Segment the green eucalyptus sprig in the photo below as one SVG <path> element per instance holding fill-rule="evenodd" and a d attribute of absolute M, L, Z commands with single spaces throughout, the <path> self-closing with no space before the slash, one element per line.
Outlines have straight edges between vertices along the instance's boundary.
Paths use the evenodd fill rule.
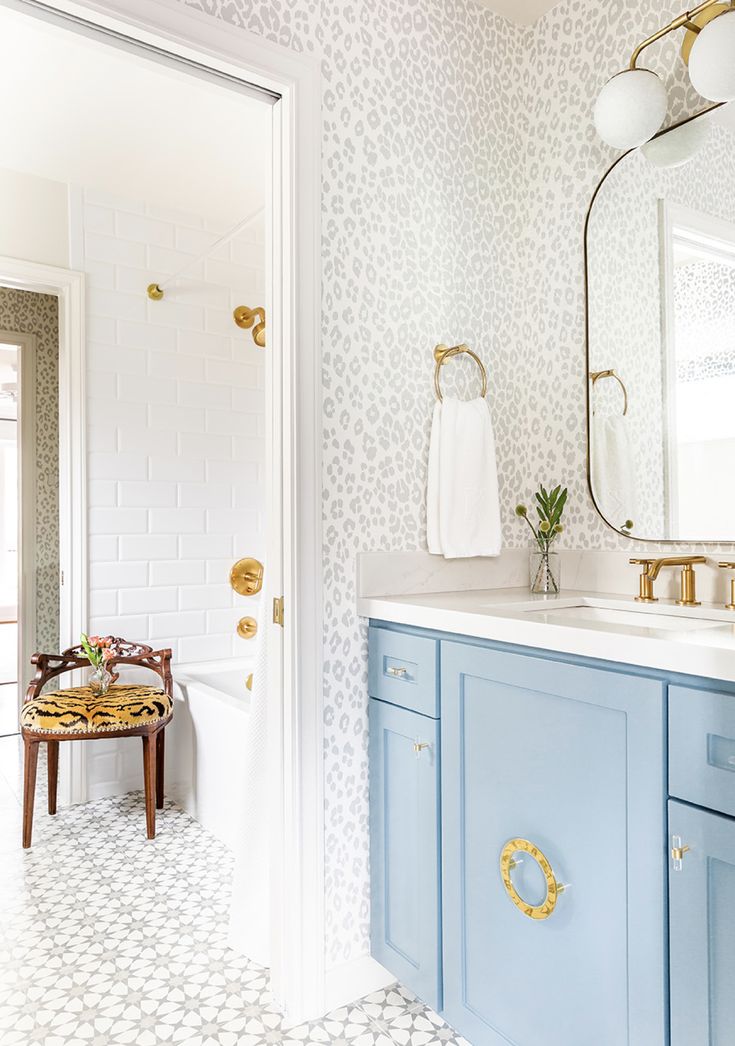
<path fill-rule="evenodd" d="M 534 496 L 536 509 L 539 519 L 538 525 L 534 526 L 528 515 L 528 508 L 522 504 L 516 505 L 515 514 L 526 521 L 533 534 L 541 552 L 547 554 L 558 535 L 562 533 L 564 528 L 561 520 L 567 498 L 568 490 L 558 485 L 548 493 L 542 484 Z"/>

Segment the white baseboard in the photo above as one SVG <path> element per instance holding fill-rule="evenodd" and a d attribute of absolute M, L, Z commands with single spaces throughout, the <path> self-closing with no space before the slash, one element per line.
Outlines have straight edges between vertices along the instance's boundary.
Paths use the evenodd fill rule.
<path fill-rule="evenodd" d="M 366 955 L 327 971 L 325 979 L 325 1007 L 327 1013 L 347 1004 L 354 1002 L 372 992 L 377 991 L 395 983 L 396 978 L 370 956 Z"/>

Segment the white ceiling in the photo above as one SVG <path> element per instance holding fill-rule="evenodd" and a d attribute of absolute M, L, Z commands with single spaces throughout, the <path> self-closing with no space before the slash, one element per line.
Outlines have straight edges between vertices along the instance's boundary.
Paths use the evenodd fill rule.
<path fill-rule="evenodd" d="M 536 22 L 540 17 L 558 4 L 561 0 L 477 0 L 480 5 L 520 25 L 530 25 Z"/>
<path fill-rule="evenodd" d="M 127 198 L 179 209 L 231 225 L 263 205 L 270 115 L 269 106 L 235 90 L 16 13 L 0 10 L 0 96 L 3 102 L 0 166 L 63 182 L 98 188 Z"/>

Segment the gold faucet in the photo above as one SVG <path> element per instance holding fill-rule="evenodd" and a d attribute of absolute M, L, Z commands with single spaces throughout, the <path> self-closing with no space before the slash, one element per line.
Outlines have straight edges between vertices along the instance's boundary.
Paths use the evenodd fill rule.
<path fill-rule="evenodd" d="M 658 601 L 658 597 L 654 596 L 653 582 L 648 573 L 648 570 L 655 560 L 652 558 L 630 558 L 629 563 L 635 565 L 639 565 L 643 568 L 639 578 L 639 595 L 635 597 L 636 601 L 648 603 Z"/>
<path fill-rule="evenodd" d="M 705 556 L 697 556 L 690 555 L 684 556 L 664 557 L 652 560 L 646 569 L 646 573 L 651 582 L 655 581 L 664 566 L 682 567 L 681 576 L 681 598 L 675 601 L 677 605 L 691 607 L 701 605 L 696 599 L 695 576 L 693 565 L 707 562 Z"/>

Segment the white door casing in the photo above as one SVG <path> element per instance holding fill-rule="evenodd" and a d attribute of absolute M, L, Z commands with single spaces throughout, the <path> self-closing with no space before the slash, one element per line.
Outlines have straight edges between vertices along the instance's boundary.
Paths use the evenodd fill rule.
<path fill-rule="evenodd" d="M 274 991 L 292 1024 L 323 1014 L 325 1002 L 323 842 L 321 484 L 320 277 L 320 77 L 318 59 L 296 53 L 170 0 L 0 0 L 1 6 L 58 22 L 83 33 L 107 35 L 111 43 L 141 48 L 250 85 L 274 98 L 270 226 L 267 239 L 268 341 L 271 401 L 268 405 L 271 489 L 269 496 L 270 520 L 277 522 L 268 564 L 270 592 L 285 597 L 285 627 L 270 625 L 269 693 L 283 695 L 282 702 L 273 701 L 269 720 L 271 823 L 274 827 L 272 853 L 272 976 Z M 83 477 L 84 433 L 68 434 L 73 479 Z M 72 561 L 82 579 L 86 611 L 86 563 L 78 564 L 84 540 L 78 532 L 72 534 Z M 69 518 L 79 522 L 79 503 Z M 83 397 L 83 368 L 77 388 Z"/>

